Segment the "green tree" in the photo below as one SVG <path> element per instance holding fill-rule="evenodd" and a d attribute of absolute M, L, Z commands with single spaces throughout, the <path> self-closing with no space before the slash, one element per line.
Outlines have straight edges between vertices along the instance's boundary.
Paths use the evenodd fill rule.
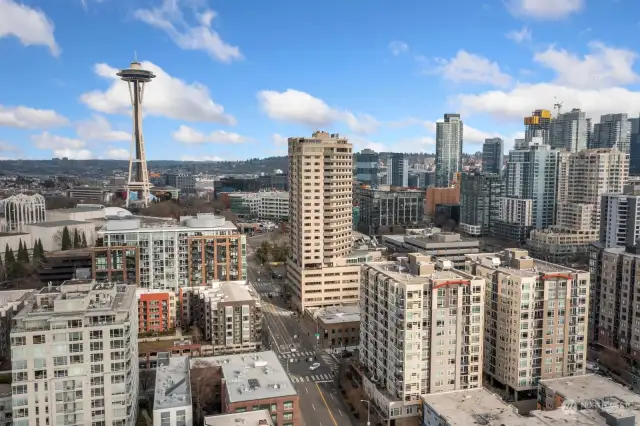
<path fill-rule="evenodd" d="M 81 241 L 79 233 L 77 228 L 74 229 L 73 244 L 73 248 L 80 248 Z"/>
<path fill-rule="evenodd" d="M 23 245 L 22 240 L 20 240 L 16 255 L 17 255 L 17 260 L 18 262 L 22 262 L 23 258 Z"/>
<path fill-rule="evenodd" d="M 267 241 L 263 241 L 261 245 L 258 248 L 255 253 L 256 257 L 260 264 L 264 264 L 270 260 L 272 248 L 271 244 Z"/>
<path fill-rule="evenodd" d="M 38 239 L 38 247 L 39 257 L 41 262 L 45 262 L 46 261 L 46 257 L 45 253 L 41 239 Z"/>
<path fill-rule="evenodd" d="M 21 244 L 21 248 L 19 250 L 18 257 L 18 261 L 21 263 L 25 263 L 25 264 L 30 262 L 30 257 L 26 242 L 23 244 Z"/>
<path fill-rule="evenodd" d="M 88 246 L 85 232 L 82 233 L 81 244 L 81 248 L 87 248 Z"/>
<path fill-rule="evenodd" d="M 0 283 L 6 280 L 6 272 L 3 261 L 2 260 L 0 256 Z"/>
<path fill-rule="evenodd" d="M 7 245 L 5 251 L 5 262 L 4 262 L 6 270 L 7 279 L 11 280 L 16 277 L 17 267 L 17 263 L 14 254 L 13 250 Z"/>
<path fill-rule="evenodd" d="M 62 233 L 61 244 L 61 250 L 66 251 L 64 250 L 68 250 L 72 248 L 72 243 L 70 234 L 69 230 L 67 226 L 66 225 L 63 229 Z"/>

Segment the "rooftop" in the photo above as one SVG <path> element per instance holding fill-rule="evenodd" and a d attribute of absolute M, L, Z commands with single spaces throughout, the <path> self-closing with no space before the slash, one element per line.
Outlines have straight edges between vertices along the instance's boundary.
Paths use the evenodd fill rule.
<path fill-rule="evenodd" d="M 225 414 L 205 417 L 204 422 L 204 426 L 228 426 L 232 425 L 245 426 L 273 426 L 271 416 L 268 410 L 259 410 L 257 411 L 250 411 L 242 413 Z"/>
<path fill-rule="evenodd" d="M 381 262 L 375 262 L 367 263 L 368 266 L 380 272 L 399 283 L 410 284 L 423 284 L 432 280 L 454 280 L 465 279 L 470 280 L 479 278 L 460 270 L 454 269 L 449 269 L 445 270 L 439 269 L 435 269 L 427 275 L 419 275 L 412 273 L 405 263 L 401 261 L 385 261 Z"/>
<path fill-rule="evenodd" d="M 79 206 L 71 208 L 67 208 L 55 209 L 51 210 L 51 212 L 70 213 L 80 212 L 95 211 L 99 211 L 105 208 L 103 207 L 105 206 L 96 206 L 90 205 L 92 206 Z M 74 190 L 76 189 L 78 188 L 74 188 Z"/>
<path fill-rule="evenodd" d="M 335 306 L 316 309 L 313 313 L 314 317 L 327 324 L 331 324 L 353 322 L 360 322 L 360 308 L 357 304 L 352 306 Z"/>
<path fill-rule="evenodd" d="M 217 304 L 217 302 L 227 302 L 258 301 L 257 295 L 253 288 L 248 285 L 246 281 L 224 281 L 220 282 L 213 282 L 209 287 L 193 287 L 191 291 L 195 294 L 207 299 L 213 304 Z"/>
<path fill-rule="evenodd" d="M 12 308 L 28 298 L 29 295 L 35 291 L 33 290 L 6 290 L 4 291 L 0 291 L 0 311 L 10 308 Z"/>
<path fill-rule="evenodd" d="M 479 263 L 483 265 L 507 274 L 523 277 L 535 277 L 541 274 L 558 273 L 587 273 L 587 272 L 533 258 L 529 256 L 527 250 L 515 249 L 507 249 L 502 252 L 494 253 L 475 253 L 466 255 L 467 260 Z M 518 267 L 512 262 L 522 262 L 523 266 Z M 506 257 L 513 255 L 512 259 Z"/>
<path fill-rule="evenodd" d="M 163 410 L 180 407 L 191 406 L 191 392 L 189 374 L 189 358 L 184 356 L 171 356 L 169 352 L 158 353 L 158 366 L 156 371 L 155 392 L 153 411 Z"/>
<path fill-rule="evenodd" d="M 640 415 L 640 396 L 621 385 L 612 381 L 613 380 L 597 375 L 589 374 L 587 375 L 575 376 L 555 379 L 541 380 L 540 384 L 562 395 L 566 399 L 574 400 L 578 405 L 587 401 L 602 400 L 600 399 L 623 401 L 625 406 L 631 405 Z"/>
<path fill-rule="evenodd" d="M 130 231 L 146 231 L 150 232 L 162 230 L 183 231 L 209 230 L 210 229 L 232 231 L 236 231 L 237 227 L 232 222 L 228 221 L 223 217 L 207 213 L 200 213 L 194 216 L 181 217 L 179 223 L 174 220 L 136 216 L 129 216 L 117 218 L 110 218 L 100 230 L 101 233 L 110 232 L 114 232 L 118 233 Z"/>
<path fill-rule="evenodd" d="M 92 249 L 90 248 L 79 248 L 77 249 L 66 250 L 62 251 L 62 250 L 54 252 L 48 252 L 46 256 L 48 260 L 49 259 L 54 258 L 58 259 L 67 258 L 75 258 L 81 256 L 91 257 Z"/>
<path fill-rule="evenodd" d="M 291 396 L 297 396 L 297 393 L 284 369 L 273 351 L 265 351 L 249 354 L 241 354 L 201 358 L 193 359 L 192 368 L 201 368 L 209 366 L 220 366 L 227 385 L 226 390 L 228 402 L 232 403 Z"/>
<path fill-rule="evenodd" d="M 58 221 L 50 221 L 35 223 L 28 224 L 28 226 L 41 227 L 49 228 L 58 227 L 77 225 L 82 225 L 86 224 L 91 223 L 86 221 L 68 220 L 62 220 Z"/>

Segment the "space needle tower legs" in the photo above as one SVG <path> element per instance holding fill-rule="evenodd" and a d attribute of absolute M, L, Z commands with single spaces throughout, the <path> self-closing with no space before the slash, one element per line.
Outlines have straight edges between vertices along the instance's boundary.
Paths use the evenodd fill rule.
<path fill-rule="evenodd" d="M 135 192 L 137 195 L 137 202 L 143 207 L 148 207 L 150 200 L 150 185 L 147 167 L 142 126 L 142 105 L 145 85 L 152 80 L 156 76 L 150 71 L 142 69 L 142 64 L 136 60 L 131 63 L 129 68 L 121 70 L 116 74 L 124 81 L 127 82 L 131 99 L 132 109 L 133 127 L 128 174 L 128 178 L 126 186 L 126 204 L 127 208 L 132 202 L 130 193 Z"/>

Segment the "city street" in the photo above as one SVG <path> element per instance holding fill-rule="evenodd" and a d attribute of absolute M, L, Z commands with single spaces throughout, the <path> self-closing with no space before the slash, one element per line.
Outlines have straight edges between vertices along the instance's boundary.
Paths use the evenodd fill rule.
<path fill-rule="evenodd" d="M 322 349 L 317 350 L 315 335 L 306 331 L 300 325 L 298 316 L 288 309 L 281 296 L 282 292 L 280 280 L 275 280 L 255 262 L 253 255 L 255 247 L 249 247 L 247 259 L 248 271 L 248 281 L 262 297 L 264 323 L 263 328 L 269 335 L 270 349 L 276 352 L 300 396 L 301 410 L 305 426 L 348 426 L 353 424 L 336 387 L 334 380 L 334 371 L 337 371 L 337 360 Z M 321 364 L 316 370 L 309 370 L 310 366 L 316 362 Z M 255 243 L 250 240 L 250 246 Z"/>

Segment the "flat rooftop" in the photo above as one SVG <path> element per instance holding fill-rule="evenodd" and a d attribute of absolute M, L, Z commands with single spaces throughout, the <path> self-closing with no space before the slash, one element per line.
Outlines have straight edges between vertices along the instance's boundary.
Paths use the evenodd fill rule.
<path fill-rule="evenodd" d="M 94 211 L 99 211 L 104 209 L 104 206 L 76 206 L 78 207 L 70 208 L 65 208 L 49 210 L 52 212 L 71 213 L 81 212 Z M 83 189 L 81 188 L 75 188 L 72 190 Z"/>
<path fill-rule="evenodd" d="M 555 264 L 537 259 L 527 256 L 523 257 L 527 260 L 530 259 L 533 261 L 533 267 L 520 269 L 511 267 L 502 259 L 502 252 L 496 253 L 471 253 L 466 255 L 468 260 L 476 261 L 504 273 L 525 277 L 534 277 L 540 275 L 540 273 L 560 273 L 564 272 L 575 273 L 587 273 L 587 272 L 561 265 Z M 500 265 L 491 265 L 492 259 L 496 258 L 500 259 L 501 261 Z"/>
<path fill-rule="evenodd" d="M 168 230 L 177 232 L 182 231 L 191 232 L 199 230 L 233 231 L 237 231 L 237 226 L 223 217 L 210 214 L 200 213 L 196 216 L 181 217 L 179 221 L 142 216 L 126 216 L 119 218 L 109 218 L 99 232 L 104 233 L 113 232 L 117 233 L 137 231 L 149 232 L 162 231 Z"/>
<path fill-rule="evenodd" d="M 158 361 L 156 374 L 154 404 L 153 411 L 189 406 L 192 404 L 191 397 L 189 358 L 185 356 L 170 356 L 169 352 L 158 353 Z"/>
<path fill-rule="evenodd" d="M 24 300 L 28 298 L 29 295 L 36 290 L 6 290 L 4 291 L 0 291 L 0 311 L 5 309 L 10 308 Z"/>
<path fill-rule="evenodd" d="M 327 324 L 333 324 L 353 322 L 360 322 L 360 308 L 357 304 L 352 306 L 336 306 L 321 308 L 312 311 L 312 315 L 317 319 Z"/>
<path fill-rule="evenodd" d="M 384 274 L 398 283 L 413 284 L 422 284 L 431 280 L 439 280 L 478 279 L 478 277 L 456 269 L 443 270 L 437 269 L 427 275 L 422 276 L 413 274 L 406 266 L 402 265 L 400 261 L 383 261 L 381 262 L 372 262 L 365 264 L 375 269 Z"/>
<path fill-rule="evenodd" d="M 608 378 L 593 374 L 575 376 L 555 379 L 541 380 L 540 384 L 560 394 L 566 399 L 570 399 L 574 401 L 578 404 L 588 401 L 607 399 L 620 400 L 625 402 L 625 405 L 637 405 L 637 413 L 640 414 L 640 396 Z"/>
<path fill-rule="evenodd" d="M 47 228 L 60 227 L 66 226 L 81 225 L 87 224 L 92 222 L 85 221 L 69 220 L 62 220 L 58 221 L 50 221 L 28 224 L 28 226 L 31 226 Z"/>
<path fill-rule="evenodd" d="M 258 296 L 252 287 L 248 285 L 246 281 L 241 280 L 239 281 L 231 281 L 213 282 L 209 287 L 195 287 L 193 291 L 196 294 L 208 299 L 213 303 L 222 302 L 233 302 L 254 301 L 259 302 Z"/>
<path fill-rule="evenodd" d="M 62 250 L 54 252 L 48 252 L 46 255 L 47 259 L 53 258 L 58 259 L 71 258 L 75 258 L 84 256 L 87 257 L 91 257 L 92 252 L 92 248 L 80 248 L 78 249 L 74 249 L 62 251 Z"/>
<path fill-rule="evenodd" d="M 293 396 L 298 396 L 284 368 L 273 351 L 264 351 L 248 354 L 240 354 L 192 359 L 191 368 L 205 368 L 209 366 L 221 366 L 223 376 L 226 381 L 226 390 L 228 401 L 232 403 Z"/>
<path fill-rule="evenodd" d="M 204 426 L 228 426 L 232 425 L 249 426 L 274 426 L 270 414 L 268 410 L 259 410 L 257 411 L 249 411 L 242 413 L 224 414 L 205 417 L 204 422 Z"/>

